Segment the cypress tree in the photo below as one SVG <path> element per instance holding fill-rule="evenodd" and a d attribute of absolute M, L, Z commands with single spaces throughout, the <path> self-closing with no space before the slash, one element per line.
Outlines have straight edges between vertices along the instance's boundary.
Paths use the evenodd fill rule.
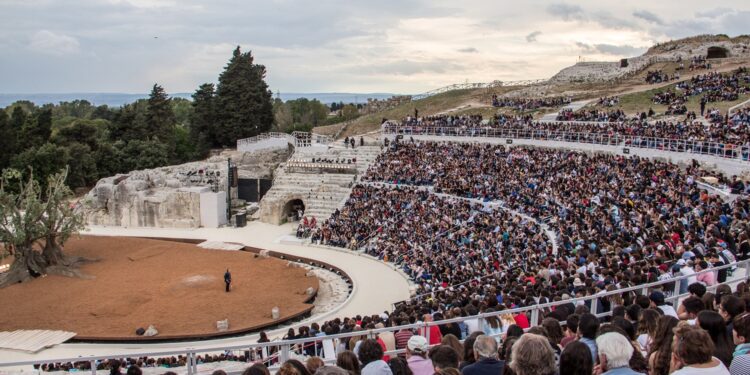
<path fill-rule="evenodd" d="M 192 104 L 193 110 L 190 120 L 190 140 L 196 145 L 198 153 L 202 155 L 206 153 L 211 147 L 219 145 L 212 130 L 216 122 L 216 99 L 214 85 L 211 83 L 205 83 L 199 87 L 192 96 L 193 100 Z"/>
<path fill-rule="evenodd" d="M 234 51 L 231 59 L 219 77 L 219 82 L 216 90 L 217 100 L 217 132 L 215 132 L 215 143 L 220 146 L 234 146 L 238 139 L 254 136 L 267 131 L 271 128 L 273 121 L 272 93 L 264 80 L 266 72 L 265 66 L 255 63 L 251 52 L 241 53 L 239 45 Z"/>
<path fill-rule="evenodd" d="M 160 142 L 165 144 L 171 155 L 174 150 L 174 129 L 176 122 L 170 99 L 163 88 L 159 84 L 154 84 L 147 103 L 146 120 L 147 131 L 153 136 L 157 137 Z"/>

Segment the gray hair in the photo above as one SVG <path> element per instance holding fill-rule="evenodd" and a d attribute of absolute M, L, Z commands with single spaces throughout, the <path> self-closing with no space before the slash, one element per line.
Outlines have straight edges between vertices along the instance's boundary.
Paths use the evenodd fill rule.
<path fill-rule="evenodd" d="M 498 350 L 497 341 L 493 337 L 485 335 L 479 335 L 474 342 L 473 349 L 476 355 L 480 358 L 498 358 Z"/>
<path fill-rule="evenodd" d="M 627 338 L 621 334 L 616 332 L 611 332 L 600 335 L 596 338 L 596 342 L 599 354 L 606 356 L 607 366 L 608 369 L 620 367 L 628 366 L 634 351 L 633 346 Z"/>
<path fill-rule="evenodd" d="M 548 375 L 555 374 L 557 371 L 554 352 L 547 338 L 543 336 L 534 334 L 526 333 L 521 336 L 515 343 L 512 348 L 510 368 L 518 375 Z"/>

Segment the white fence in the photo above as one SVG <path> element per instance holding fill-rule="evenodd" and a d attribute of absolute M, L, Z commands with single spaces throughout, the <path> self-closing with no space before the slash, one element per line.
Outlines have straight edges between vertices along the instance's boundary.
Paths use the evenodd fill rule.
<path fill-rule="evenodd" d="M 567 142 L 650 149 L 663 151 L 680 152 L 710 156 L 747 162 L 750 161 L 750 147 L 737 144 L 662 138 L 596 133 L 549 131 L 544 130 L 491 128 L 424 127 L 395 127 L 383 126 L 383 134 L 402 135 L 414 135 L 476 137 L 503 138 L 512 139 L 524 139 Z"/>
<path fill-rule="evenodd" d="M 315 145 L 327 145 L 333 142 L 333 138 L 329 136 L 306 132 L 295 131 L 291 134 L 275 132 L 264 133 L 253 137 L 237 140 L 237 151 L 250 152 L 268 148 L 281 148 L 286 147 L 289 143 L 298 148 L 309 147 Z"/>
<path fill-rule="evenodd" d="M 544 312 L 548 311 L 553 307 L 570 303 L 577 304 L 589 301 L 591 313 L 601 317 L 611 315 L 611 311 L 607 312 L 597 311 L 598 305 L 597 300 L 611 296 L 630 292 L 647 296 L 652 290 L 664 290 L 667 302 L 679 302 L 689 294 L 679 294 L 680 282 L 704 273 L 732 269 L 732 275 L 724 284 L 729 285 L 748 281 L 748 270 L 750 266 L 750 259 L 730 264 L 702 271 L 695 274 L 617 290 L 591 296 L 537 305 L 433 322 L 424 322 L 401 326 L 365 330 L 341 334 L 300 339 L 275 341 L 250 345 L 220 346 L 197 350 L 189 347 L 174 351 L 145 351 L 141 353 L 113 353 L 100 356 L 89 356 L 84 353 L 72 358 L 48 358 L 32 361 L 4 362 L 0 364 L 0 372 L 9 367 L 30 366 L 41 363 L 61 363 L 89 361 L 92 367 L 91 374 L 97 374 L 96 362 L 111 359 L 146 357 L 154 358 L 184 355 L 188 360 L 187 374 L 191 375 L 203 372 L 198 366 L 196 359 L 199 354 L 234 351 L 251 353 L 251 358 L 257 353 L 261 353 L 253 360 L 265 363 L 272 370 L 278 369 L 279 364 L 291 358 L 303 348 L 312 348 L 315 355 L 322 357 L 327 364 L 335 362 L 338 344 L 343 339 L 355 336 L 366 336 L 372 339 L 382 332 L 396 332 L 402 329 L 415 329 L 429 340 L 431 335 L 428 327 L 449 323 L 478 319 L 480 331 L 484 328 L 484 318 L 508 314 L 526 314 L 532 327 L 540 324 Z M 388 355 L 403 353 L 404 349 L 385 352 Z M 716 286 L 708 287 L 709 292 L 715 290 Z M 672 283 L 672 290 L 665 289 Z"/>

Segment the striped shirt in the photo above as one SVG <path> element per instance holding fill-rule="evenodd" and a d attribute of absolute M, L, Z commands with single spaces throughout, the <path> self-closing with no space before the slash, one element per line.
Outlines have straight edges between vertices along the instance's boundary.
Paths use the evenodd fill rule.
<path fill-rule="evenodd" d="M 414 333 L 409 330 L 401 330 L 397 332 L 396 332 L 394 336 L 395 336 L 395 341 L 396 349 L 405 349 L 409 340 L 413 335 L 413 334 Z"/>
<path fill-rule="evenodd" d="M 735 356 L 731 363 L 729 370 L 731 375 L 743 375 L 750 374 L 750 354 L 741 355 Z"/>

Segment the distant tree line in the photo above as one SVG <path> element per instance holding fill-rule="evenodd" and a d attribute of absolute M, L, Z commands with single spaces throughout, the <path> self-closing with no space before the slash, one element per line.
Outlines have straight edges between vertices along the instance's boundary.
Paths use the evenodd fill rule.
<path fill-rule="evenodd" d="M 104 105 L 96 106 L 85 100 L 78 100 L 38 106 L 28 101 L 17 101 L 0 112 L 0 170 L 15 169 L 27 176 L 31 174 L 44 192 L 49 177 L 68 167 L 66 182 L 72 189 L 91 186 L 100 178 L 131 171 L 181 163 L 204 158 L 212 148 L 234 147 L 238 139 L 254 136 L 271 130 L 284 132 L 309 131 L 312 127 L 346 121 L 359 116 L 358 105 L 335 103 L 328 107 L 317 100 L 299 99 L 284 102 L 274 98 L 265 81 L 266 70 L 263 65 L 256 64 L 250 52 L 243 53 L 238 46 L 215 84 L 207 83 L 200 85 L 192 96 L 193 100 L 170 98 L 162 86 L 155 83 L 148 97 L 115 109 Z"/>
<path fill-rule="evenodd" d="M 32 175 L 44 192 L 49 177 L 69 166 L 66 182 L 71 188 L 91 186 L 100 178 L 139 169 L 144 169 L 180 163 L 205 157 L 211 148 L 234 146 L 237 139 L 253 136 L 271 129 L 274 119 L 271 93 L 265 81 L 265 67 L 254 63 L 251 52 L 242 53 L 238 47 L 219 78 L 218 85 L 202 84 L 193 96 L 193 101 L 177 98 L 170 98 L 159 84 L 154 85 L 148 98 L 116 108 L 104 105 L 96 106 L 84 100 L 37 106 L 28 101 L 17 101 L 0 112 L 0 170 L 13 169 Z"/>

